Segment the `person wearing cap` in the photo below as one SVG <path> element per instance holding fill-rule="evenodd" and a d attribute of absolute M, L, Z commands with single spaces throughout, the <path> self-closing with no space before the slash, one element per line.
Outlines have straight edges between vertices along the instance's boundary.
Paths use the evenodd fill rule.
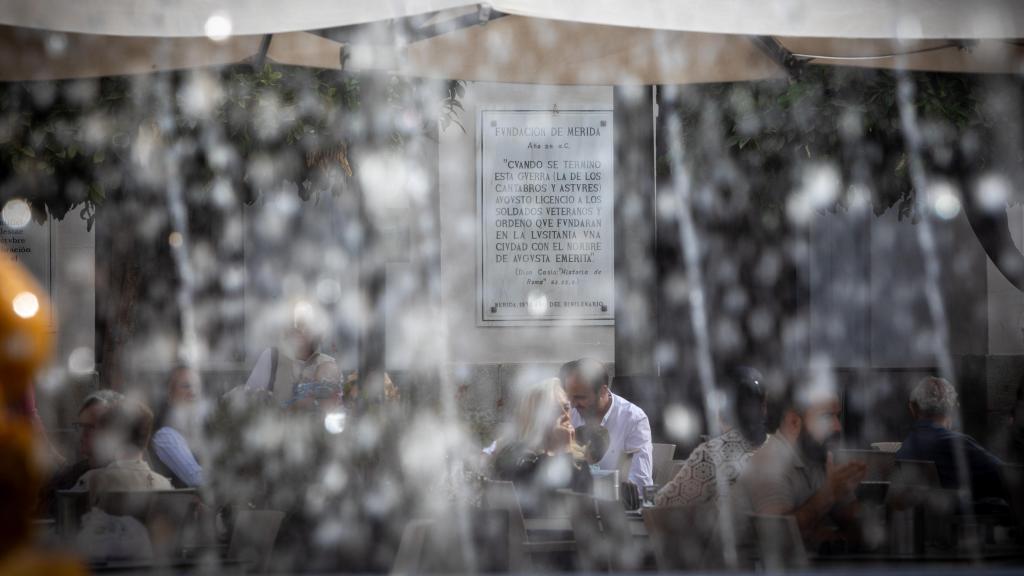
<path fill-rule="evenodd" d="M 766 397 L 760 373 L 753 368 L 741 367 L 732 371 L 721 394 L 722 399 L 718 415 L 723 433 L 702 443 L 693 450 L 674 478 L 658 491 L 654 501 L 657 507 L 701 504 L 716 504 L 721 496 L 720 488 L 731 489 L 746 466 L 751 456 L 764 442 L 767 436 L 765 424 L 766 410 Z"/>

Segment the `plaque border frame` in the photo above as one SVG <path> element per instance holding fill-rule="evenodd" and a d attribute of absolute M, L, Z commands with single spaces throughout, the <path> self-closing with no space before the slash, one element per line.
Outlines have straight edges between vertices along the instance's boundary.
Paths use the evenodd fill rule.
<path fill-rule="evenodd" d="M 557 103 L 550 106 L 539 104 L 488 104 L 478 106 L 475 114 L 476 126 L 476 177 L 475 182 L 476 240 L 475 244 L 476 258 L 476 311 L 474 315 L 477 327 L 488 328 L 544 326 L 615 326 L 615 306 L 616 288 L 614 264 L 615 239 L 614 234 L 609 248 L 612 252 L 612 300 L 607 318 L 522 318 L 485 320 L 484 295 L 484 266 L 483 233 L 484 229 L 483 198 L 483 168 L 484 150 L 482 117 L 487 112 L 546 112 L 554 114 L 581 112 L 605 112 L 613 114 L 608 125 L 612 127 L 613 150 L 611 171 L 612 175 L 611 199 L 613 218 L 616 194 L 614 183 L 615 166 L 614 161 L 614 106 L 610 104 L 566 104 L 560 107 Z"/>

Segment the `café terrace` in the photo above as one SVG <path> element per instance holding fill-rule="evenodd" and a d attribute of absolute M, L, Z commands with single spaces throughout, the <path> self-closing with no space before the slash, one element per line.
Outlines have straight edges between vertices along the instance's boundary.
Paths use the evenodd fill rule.
<path fill-rule="evenodd" d="M 545 1 L 178 0 L 0 0 L 0 509 L 0 574 L 201 573 L 877 572 L 1016 573 L 1024 569 L 1024 110 L 1024 6 L 1013 0 L 717 0 Z"/>

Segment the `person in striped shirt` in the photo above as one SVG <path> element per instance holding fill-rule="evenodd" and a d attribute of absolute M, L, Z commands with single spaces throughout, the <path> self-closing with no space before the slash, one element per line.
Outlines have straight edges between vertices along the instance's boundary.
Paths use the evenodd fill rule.
<path fill-rule="evenodd" d="M 172 370 L 167 383 L 167 395 L 166 402 L 157 419 L 156 431 L 151 442 L 151 461 L 157 471 L 170 478 L 175 488 L 189 488 L 201 486 L 203 482 L 203 471 L 187 439 L 197 433 L 201 424 L 198 420 L 199 414 L 199 405 L 196 400 L 198 381 L 195 371 L 188 367 L 180 366 Z"/>

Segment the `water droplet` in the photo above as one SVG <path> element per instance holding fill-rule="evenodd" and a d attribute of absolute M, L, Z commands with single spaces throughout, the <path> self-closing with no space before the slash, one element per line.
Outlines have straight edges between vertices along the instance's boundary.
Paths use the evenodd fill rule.
<path fill-rule="evenodd" d="M 13 300 L 13 307 L 14 311 L 19 317 L 27 319 L 32 318 L 39 312 L 39 300 L 35 294 L 26 291 L 16 295 Z"/>
<path fill-rule="evenodd" d="M 204 31 L 207 37 L 217 42 L 223 41 L 230 37 L 232 33 L 233 24 L 229 16 L 224 12 L 214 12 L 206 21 L 204 27 Z"/>
<path fill-rule="evenodd" d="M 679 442 L 688 443 L 695 439 L 698 433 L 699 429 L 698 419 L 694 411 L 687 407 L 679 404 L 671 404 L 665 409 L 664 416 L 664 420 L 666 431 L 670 437 Z"/>
<path fill-rule="evenodd" d="M 341 288 L 338 281 L 332 278 L 322 278 L 317 282 L 316 289 L 316 294 L 321 303 L 326 304 L 332 304 L 338 302 L 341 298 Z"/>
<path fill-rule="evenodd" d="M 528 295 L 528 311 L 530 315 L 537 316 L 542 316 L 547 313 L 549 305 L 547 296 L 543 293 L 534 291 Z"/>
<path fill-rule="evenodd" d="M 1004 211 L 1009 197 L 1010 186 L 1008 181 L 1004 176 L 996 174 L 989 174 L 982 177 L 979 181 L 975 189 L 975 198 L 982 209 L 987 212 L 997 212 Z"/>
<path fill-rule="evenodd" d="M 929 191 L 929 197 L 934 213 L 940 218 L 944 220 L 951 220 L 957 216 L 961 209 L 961 204 L 956 192 L 950 184 L 945 182 L 940 182 L 933 185 Z"/>
<path fill-rule="evenodd" d="M 339 412 L 335 413 L 329 413 L 324 416 L 324 426 L 328 433 L 333 434 L 339 434 L 343 432 L 345 427 L 346 415 L 344 412 Z"/>
<path fill-rule="evenodd" d="M 71 373 L 77 375 L 88 375 L 92 374 L 95 368 L 94 351 L 88 347 L 78 347 L 72 351 L 68 358 L 68 368 Z"/>
<path fill-rule="evenodd" d="M 2 212 L 2 219 L 4 224 L 8 227 L 16 229 L 20 229 L 26 226 L 31 220 L 31 208 L 25 200 L 18 198 L 8 201 L 4 206 Z"/>

